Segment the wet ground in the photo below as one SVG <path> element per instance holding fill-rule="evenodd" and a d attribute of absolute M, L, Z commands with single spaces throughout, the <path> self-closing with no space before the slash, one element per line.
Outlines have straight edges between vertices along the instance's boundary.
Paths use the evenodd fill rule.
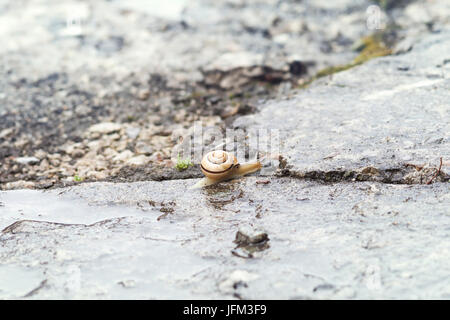
<path fill-rule="evenodd" d="M 188 1 L 177 0 L 166 6 L 130 1 L 65 2 L 0 3 L 1 33 L 8 38 L 0 50 L 0 165 L 0 298 L 199 299 L 387 299 L 449 299 L 449 251 L 450 68 L 450 6 L 444 1 Z M 239 161 L 259 155 L 264 167 L 256 174 L 198 190 L 188 190 L 202 175 L 197 165 L 182 171 L 176 170 L 177 154 L 195 133 L 195 123 L 202 128 L 231 129 L 237 136 L 223 140 L 205 139 L 193 147 L 196 154 L 226 141 L 225 149 L 235 148 Z M 270 134 L 257 135 L 259 129 Z"/>
<path fill-rule="evenodd" d="M 449 299 L 448 262 L 450 258 L 449 236 L 448 185 L 441 183 L 425 186 L 392 185 L 366 182 L 326 185 L 289 178 L 270 178 L 268 183 L 260 185 L 258 176 L 242 179 L 202 190 L 182 192 L 196 180 L 185 180 L 123 184 L 89 183 L 74 187 L 48 191 L 18 190 L 1 193 L 2 213 L 0 220 L 1 236 L 0 297 L 42 299 L 53 298 L 174 299 L 324 299 L 370 299 L 377 298 L 398 299 Z"/>

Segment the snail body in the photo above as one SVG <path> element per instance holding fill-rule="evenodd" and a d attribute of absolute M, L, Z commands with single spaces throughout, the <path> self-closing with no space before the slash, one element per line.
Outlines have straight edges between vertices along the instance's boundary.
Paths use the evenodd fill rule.
<path fill-rule="evenodd" d="M 201 171 L 206 176 L 191 188 L 199 188 L 217 183 L 254 172 L 261 168 L 261 164 L 258 160 L 244 163 L 239 163 L 234 155 L 228 152 L 220 150 L 216 150 L 208 153 L 204 156 L 201 162 Z"/>

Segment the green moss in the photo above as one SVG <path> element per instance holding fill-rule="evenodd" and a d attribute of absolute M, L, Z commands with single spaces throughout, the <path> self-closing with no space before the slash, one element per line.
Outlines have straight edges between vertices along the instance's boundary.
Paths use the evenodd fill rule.
<path fill-rule="evenodd" d="M 358 44 L 354 49 L 360 53 L 355 57 L 353 61 L 347 64 L 328 67 L 321 70 L 317 72 L 317 73 L 313 78 L 299 86 L 300 89 L 308 87 L 313 81 L 323 77 L 331 75 L 339 72 L 347 70 L 363 63 L 371 59 L 378 57 L 389 55 L 392 53 L 392 50 L 387 47 L 383 40 L 383 33 L 375 33 L 375 34 L 362 38 Z"/>
<path fill-rule="evenodd" d="M 392 53 L 392 50 L 387 47 L 382 39 L 382 33 L 376 33 L 376 34 L 362 38 L 360 42 L 361 43 L 357 50 L 361 53 L 354 59 L 353 64 L 356 65 L 361 64 L 371 59 L 378 57 L 389 55 Z"/>
<path fill-rule="evenodd" d="M 351 68 L 356 65 L 354 63 L 350 63 L 346 65 L 341 65 L 328 67 L 319 71 L 316 76 L 318 78 L 320 78 L 326 76 L 343 71 L 347 70 Z"/>
<path fill-rule="evenodd" d="M 186 159 L 182 160 L 180 156 L 178 154 L 177 162 L 175 166 L 175 168 L 179 171 L 183 171 L 187 169 L 191 166 L 193 166 L 193 164 L 190 159 Z"/>
<path fill-rule="evenodd" d="M 76 174 L 73 178 L 75 182 L 80 182 L 84 180 L 84 178 L 77 175 Z"/>
<path fill-rule="evenodd" d="M 320 78 L 324 77 L 343 71 L 347 70 L 355 66 L 356 64 L 352 62 L 346 65 L 341 65 L 328 67 L 323 69 L 318 72 L 317 73 L 314 77 L 298 86 L 299 89 L 303 89 L 308 87 L 311 83 Z"/>

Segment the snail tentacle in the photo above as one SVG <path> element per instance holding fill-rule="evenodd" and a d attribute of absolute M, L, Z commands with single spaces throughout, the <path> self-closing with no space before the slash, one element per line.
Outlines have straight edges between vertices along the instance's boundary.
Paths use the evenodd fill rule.
<path fill-rule="evenodd" d="M 258 171 L 262 166 L 260 162 L 258 161 L 253 161 L 251 162 L 243 163 L 238 166 L 236 170 L 236 176 L 240 176 Z"/>

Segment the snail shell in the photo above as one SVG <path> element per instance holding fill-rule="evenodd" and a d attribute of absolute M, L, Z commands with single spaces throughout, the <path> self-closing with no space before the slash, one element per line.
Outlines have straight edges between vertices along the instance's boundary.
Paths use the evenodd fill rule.
<path fill-rule="evenodd" d="M 214 179 L 220 179 L 228 177 L 232 175 L 236 168 L 236 166 L 239 166 L 237 159 L 233 154 L 220 150 L 216 150 L 208 153 L 204 156 L 201 162 L 201 170 L 205 176 Z"/>
<path fill-rule="evenodd" d="M 192 188 L 198 188 L 210 185 L 236 177 L 257 171 L 261 168 L 261 164 L 258 160 L 240 164 L 235 156 L 228 152 L 220 150 L 216 150 L 208 153 L 204 156 L 201 162 L 201 170 L 205 176 L 205 177 L 195 184 Z"/>

